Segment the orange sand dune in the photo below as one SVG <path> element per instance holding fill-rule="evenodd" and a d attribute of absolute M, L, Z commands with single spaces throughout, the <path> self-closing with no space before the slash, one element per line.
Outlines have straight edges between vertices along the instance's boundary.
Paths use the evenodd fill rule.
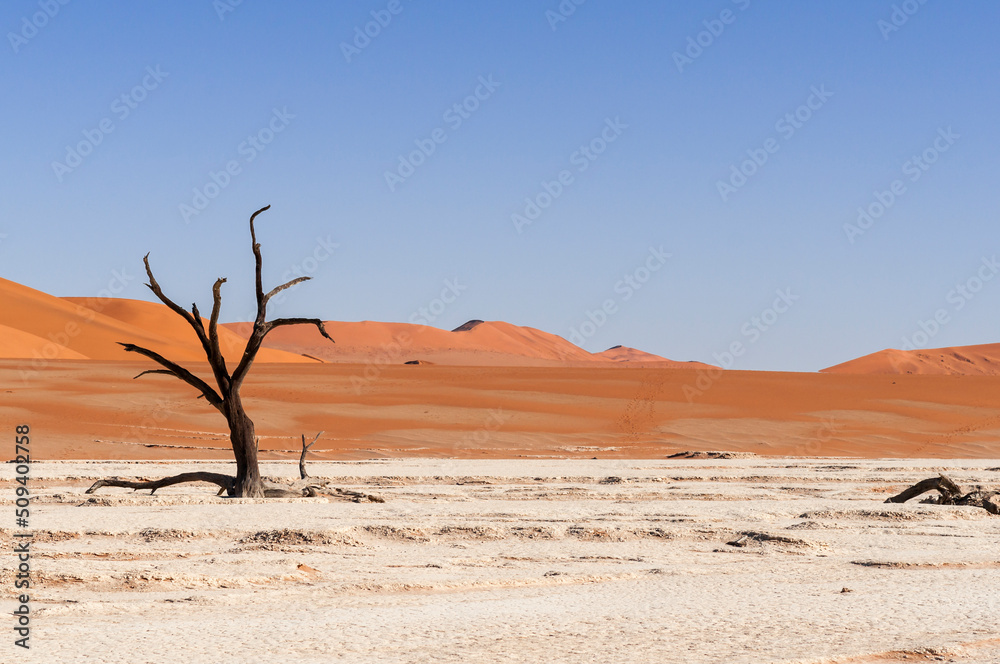
<path fill-rule="evenodd" d="M 1000 375 L 1000 344 L 984 344 L 979 345 L 907 351 L 892 349 L 884 350 L 821 370 L 827 373 L 886 374 L 980 375 L 993 376 Z"/>
<path fill-rule="evenodd" d="M 244 388 L 244 402 L 256 425 L 265 459 L 297 459 L 300 434 L 326 431 L 316 448 L 320 459 L 349 459 L 411 456 L 488 458 L 543 457 L 657 458 L 685 450 L 750 452 L 764 455 L 890 457 L 1000 458 L 1000 378 L 987 376 L 869 375 L 656 369 L 594 364 L 587 368 L 418 366 L 333 363 L 258 364 Z M 53 360 L 36 372 L 23 372 L 19 360 L 0 360 L 1 403 L 5 421 L 30 424 L 36 433 L 33 444 L 37 458 L 231 458 L 224 419 L 180 381 L 161 375 L 131 380 L 148 363 Z M 208 376 L 207 366 L 195 366 L 201 375 Z"/>
<path fill-rule="evenodd" d="M 471 321 L 453 331 L 412 324 L 365 322 L 354 323 L 330 321 L 325 324 L 338 343 L 332 344 L 309 325 L 279 328 L 270 334 L 257 360 L 264 362 L 369 362 L 402 364 L 414 361 L 438 364 L 486 366 L 561 366 L 588 365 L 598 362 L 664 362 L 670 366 L 706 367 L 698 363 L 675 363 L 634 349 L 619 350 L 614 356 L 592 354 L 561 337 L 543 331 L 502 322 Z M 0 278 L 0 327 L 5 333 L 0 345 L 0 358 L 124 360 L 128 357 L 118 341 L 141 345 L 179 362 L 199 361 L 205 357 L 199 342 L 187 323 L 161 303 L 115 298 L 59 298 Z M 240 357 L 252 324 L 233 323 L 220 325 L 220 342 L 225 356 Z"/>
<path fill-rule="evenodd" d="M 38 356 L 41 357 L 41 350 L 45 350 L 48 357 L 52 359 L 88 359 L 87 357 L 62 345 L 27 332 L 4 325 L 0 325 L 0 357 L 5 358 L 23 357 L 28 358 L 33 357 L 33 351 L 39 352 Z"/>
<path fill-rule="evenodd" d="M 91 298 L 71 298 L 61 298 L 71 303 L 90 308 L 108 317 L 116 319 L 141 330 L 154 331 L 160 336 L 172 340 L 175 347 L 182 348 L 183 353 L 193 359 L 200 361 L 204 359 L 204 352 L 194 332 L 186 321 L 160 303 L 126 299 L 111 299 L 102 302 Z M 246 340 L 220 324 L 219 335 L 220 345 L 225 355 L 237 359 L 241 356 Z M 316 362 L 297 353 L 288 353 L 280 350 L 264 349 L 258 354 L 257 361 L 266 362 Z M 207 330 L 209 321 L 203 318 Z"/>
<path fill-rule="evenodd" d="M 127 359 L 127 354 L 116 342 L 132 342 L 166 352 L 171 352 L 179 359 L 196 359 L 194 353 L 183 353 L 174 340 L 151 331 L 130 325 L 100 312 L 100 303 L 109 300 L 94 300 L 94 306 L 86 307 L 0 278 L 0 323 L 31 336 L 20 335 L 20 343 L 10 342 L 4 345 L 5 357 L 40 358 L 56 358 L 67 349 L 76 353 L 78 357 L 93 359 Z"/>
<path fill-rule="evenodd" d="M 678 362 L 636 349 L 619 345 L 594 354 L 595 359 L 599 358 L 604 360 L 621 363 L 627 363 L 632 366 L 649 364 L 654 367 L 693 368 L 709 368 L 706 364 L 695 362 Z"/>
<path fill-rule="evenodd" d="M 122 299 L 82 298 L 58 298 L 8 280 L 0 279 L 0 325 L 3 329 L 3 338 L 0 342 L 0 357 L 32 360 L 35 365 L 54 359 L 124 360 L 131 358 L 117 342 L 127 342 L 146 347 L 177 361 L 199 361 L 205 356 L 194 332 L 178 317 L 161 304 Z M 277 351 L 269 351 L 258 358 L 264 362 L 312 362 L 307 358 Z M 242 347 L 240 338 L 226 331 L 222 341 L 232 348 Z"/>
<path fill-rule="evenodd" d="M 402 323 L 326 321 L 324 325 L 336 343 L 332 344 L 321 336 L 315 327 L 303 326 L 280 328 L 271 333 L 265 343 L 268 347 L 311 356 L 330 362 L 397 364 L 418 360 L 435 364 L 471 366 L 588 366 L 596 363 L 619 362 L 657 362 L 664 366 L 692 368 L 709 366 L 699 363 L 675 362 L 633 349 L 611 356 L 601 353 L 593 354 L 556 335 L 532 328 L 518 326 L 504 322 L 471 321 L 451 331 L 420 325 Z M 225 326 L 245 339 L 249 333 L 251 323 L 233 323 Z"/>

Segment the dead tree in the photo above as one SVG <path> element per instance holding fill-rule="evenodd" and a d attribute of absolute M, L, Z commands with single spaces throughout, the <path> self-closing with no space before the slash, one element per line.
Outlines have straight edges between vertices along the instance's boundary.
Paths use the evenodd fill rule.
<path fill-rule="evenodd" d="M 302 445 L 302 449 L 299 462 L 300 479 L 304 480 L 308 478 L 309 476 L 305 468 L 305 461 L 308 450 L 317 442 L 319 438 L 324 432 L 321 430 L 307 446 L 305 434 L 301 434 Z"/>
<path fill-rule="evenodd" d="M 257 445 L 253 422 L 246 413 L 241 399 L 240 390 L 267 334 L 278 327 L 301 324 L 315 325 L 323 336 L 333 342 L 320 319 L 302 318 L 280 318 L 270 321 L 265 320 L 268 301 L 278 293 L 311 278 L 306 276 L 296 278 L 265 293 L 262 284 L 262 258 L 260 245 L 257 241 L 254 224 L 256 217 L 271 206 L 266 206 L 252 214 L 249 221 L 252 249 L 255 260 L 255 280 L 257 311 L 251 332 L 237 366 L 230 372 L 220 347 L 218 325 L 221 306 L 221 288 L 227 279 L 219 278 L 213 286 L 213 306 L 207 329 L 195 303 L 188 312 L 165 295 L 153 275 L 147 254 L 144 258 L 145 269 L 149 280 L 146 284 L 162 303 L 187 321 L 199 339 L 213 374 L 215 387 L 189 370 L 153 351 L 130 343 L 119 343 L 128 351 L 145 356 L 163 367 L 140 372 L 135 378 L 148 374 L 163 374 L 175 377 L 195 388 L 205 400 L 225 417 L 230 433 L 230 440 L 236 463 L 236 477 L 206 473 L 187 473 L 149 483 L 103 480 L 95 483 L 87 493 L 93 492 L 101 486 L 125 486 L 129 488 L 148 488 L 154 491 L 160 487 L 190 481 L 207 481 L 217 484 L 232 497 L 265 497 L 266 493 L 259 469 Z"/>
<path fill-rule="evenodd" d="M 930 491 L 938 490 L 939 496 L 931 501 L 937 504 L 981 507 L 993 514 L 1000 514 L 1000 491 L 990 491 L 979 488 L 969 492 L 964 491 L 959 485 L 942 473 L 937 477 L 925 479 L 900 493 L 887 499 L 885 503 L 903 503 Z"/>

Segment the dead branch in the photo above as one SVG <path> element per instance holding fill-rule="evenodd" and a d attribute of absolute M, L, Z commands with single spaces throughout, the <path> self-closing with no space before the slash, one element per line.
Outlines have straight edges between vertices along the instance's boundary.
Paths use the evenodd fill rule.
<path fill-rule="evenodd" d="M 211 386 L 188 370 L 153 351 L 130 343 L 118 342 L 128 352 L 134 352 L 147 357 L 153 360 L 165 368 L 164 370 L 155 370 L 156 373 L 166 373 L 176 377 L 199 390 L 209 403 L 221 411 L 223 403 L 223 399 Z"/>
<path fill-rule="evenodd" d="M 90 494 L 95 493 L 99 488 L 107 486 L 140 490 L 150 489 L 150 495 L 154 494 L 157 489 L 182 483 L 193 482 L 206 482 L 216 484 L 224 491 L 233 491 L 235 487 L 235 477 L 211 472 L 188 472 L 152 481 L 137 481 L 123 480 L 115 478 L 98 480 L 84 493 Z"/>
<path fill-rule="evenodd" d="M 132 379 L 138 379 L 144 375 L 151 374 L 159 374 L 175 376 L 174 372 L 164 369 L 153 369 L 151 370 L 144 370 L 137 375 Z"/>
<path fill-rule="evenodd" d="M 954 500 L 954 497 L 963 494 L 962 490 L 956 483 L 942 473 L 939 477 L 931 478 L 921 481 L 897 495 L 889 498 L 884 502 L 889 503 L 903 503 L 909 500 L 929 491 L 935 490 L 939 491 L 943 499 Z"/>
<path fill-rule="evenodd" d="M 309 476 L 305 468 L 305 459 L 308 451 L 317 441 L 324 432 L 320 431 L 314 438 L 312 442 L 307 445 L 306 442 L 305 434 L 301 434 L 302 444 L 302 451 L 300 456 L 299 465 L 300 479 L 307 479 Z"/>
<path fill-rule="evenodd" d="M 355 503 L 367 502 L 380 503 L 385 503 L 384 499 L 378 496 L 371 494 L 367 494 L 351 490 L 336 488 L 338 489 L 334 489 L 335 494 L 348 497 Z"/>
<path fill-rule="evenodd" d="M 308 276 L 302 276 L 276 287 L 266 294 L 263 299 L 264 305 L 276 294 L 297 284 L 312 279 Z"/>
<path fill-rule="evenodd" d="M 183 318 L 194 328 L 196 332 L 198 331 L 194 316 L 189 312 L 165 295 L 160 286 L 153 275 L 149 262 L 149 254 L 147 253 L 143 259 L 147 275 L 149 281 L 146 285 L 157 297 L 165 305 Z"/>
<path fill-rule="evenodd" d="M 1000 491 L 994 491 L 978 489 L 968 492 L 942 473 L 939 477 L 926 479 L 921 481 L 897 495 L 887 499 L 885 503 L 903 503 L 911 499 L 933 490 L 937 490 L 940 494 L 936 500 L 926 501 L 944 505 L 971 506 L 982 508 L 993 514 L 1000 515 Z"/>
<path fill-rule="evenodd" d="M 85 493 L 92 494 L 102 487 L 128 488 L 135 490 L 150 490 L 150 495 L 154 495 L 158 489 L 183 483 L 204 482 L 215 484 L 220 487 L 217 496 L 225 494 L 234 495 L 236 477 L 210 472 L 189 472 L 156 480 L 144 481 L 123 480 L 116 478 L 97 480 Z M 384 499 L 378 496 L 341 488 L 332 488 L 321 485 L 310 484 L 306 486 L 286 488 L 274 486 L 264 487 L 263 498 L 333 497 L 357 503 L 367 502 L 376 503 L 385 503 Z"/>
<path fill-rule="evenodd" d="M 279 318 L 266 324 L 265 335 L 274 329 L 278 327 L 290 325 L 305 324 L 315 325 L 318 329 L 321 335 L 332 342 L 334 341 L 325 328 L 324 322 L 320 319 L 304 318 Z"/>

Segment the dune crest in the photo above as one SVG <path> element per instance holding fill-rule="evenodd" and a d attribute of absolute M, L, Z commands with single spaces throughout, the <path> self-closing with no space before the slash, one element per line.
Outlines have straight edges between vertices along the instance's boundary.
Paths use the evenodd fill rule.
<path fill-rule="evenodd" d="M 484 321 L 475 319 L 451 330 L 406 323 L 329 321 L 324 324 L 337 343 L 331 344 L 312 326 L 279 327 L 269 335 L 257 360 L 261 362 L 299 363 L 336 362 L 399 364 L 410 361 L 457 366 L 591 366 L 597 364 L 643 366 L 651 363 L 660 368 L 709 368 L 705 363 L 678 362 L 621 345 L 600 353 L 591 353 L 558 335 L 501 321 Z M 55 297 L 8 280 L 0 279 L 0 326 L 6 326 L 0 348 L 0 359 L 58 359 L 127 360 L 119 342 L 136 343 L 181 363 L 204 360 L 204 350 L 186 322 L 161 303 L 120 298 Z M 220 324 L 220 341 L 224 355 L 240 357 L 252 326 L 249 322 Z"/>
<path fill-rule="evenodd" d="M 4 327 L 0 349 L 0 358 L 15 359 L 60 359 L 125 360 L 129 358 L 119 342 L 134 343 L 151 349 L 179 362 L 203 361 L 205 356 L 197 337 L 187 324 L 163 305 L 144 301 L 110 298 L 61 298 L 0 278 L 0 326 Z M 269 349 L 258 356 L 258 362 L 315 362 L 297 355 Z M 224 352 L 240 355 L 245 340 L 227 330 L 219 330 Z"/>
<path fill-rule="evenodd" d="M 827 368 L 821 370 L 822 373 L 962 375 L 993 376 L 1000 375 L 1000 343 L 906 351 L 894 349 L 887 349 Z"/>
<path fill-rule="evenodd" d="M 709 366 L 695 362 L 677 362 L 633 349 L 625 349 L 613 354 L 588 352 L 560 336 L 529 327 L 524 327 L 501 321 L 472 320 L 451 331 L 415 324 L 366 321 L 358 322 L 325 321 L 325 327 L 337 343 L 331 344 L 321 336 L 314 327 L 280 328 L 271 333 L 265 342 L 267 347 L 319 358 L 327 362 L 377 362 L 381 364 L 400 364 L 413 360 L 445 365 L 498 366 L 590 366 L 600 363 L 654 363 L 661 368 L 696 368 Z M 244 339 L 249 333 L 250 323 L 231 323 L 224 326 Z"/>

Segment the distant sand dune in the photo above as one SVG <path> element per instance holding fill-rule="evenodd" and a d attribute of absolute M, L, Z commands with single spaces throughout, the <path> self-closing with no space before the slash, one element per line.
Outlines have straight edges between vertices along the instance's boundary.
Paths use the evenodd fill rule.
<path fill-rule="evenodd" d="M 79 298 L 58 298 L 4 279 L 0 279 L 0 325 L 4 326 L 0 350 L 0 358 L 122 360 L 133 359 L 117 342 L 128 342 L 143 346 L 179 361 L 203 360 L 204 354 L 195 334 L 186 323 L 161 304 L 125 299 Z M 257 356 L 260 362 L 314 362 L 295 354 L 269 350 Z M 225 347 L 234 350 L 243 346 L 243 341 L 227 330 L 220 330 L 220 339 Z"/>
<path fill-rule="evenodd" d="M 907 351 L 887 349 L 824 369 L 825 373 L 888 374 L 974 375 L 987 376 L 1000 376 L 1000 343 Z"/>
<path fill-rule="evenodd" d="M 580 366 L 622 361 L 637 366 L 652 362 L 661 367 L 695 368 L 709 366 L 699 363 L 675 362 L 640 351 L 616 346 L 615 352 L 591 353 L 557 335 L 504 322 L 473 320 L 451 331 L 423 325 L 376 322 L 326 322 L 326 327 L 337 343 L 333 345 L 312 326 L 281 327 L 270 334 L 256 361 L 292 363 L 332 362 L 398 364 L 414 360 L 437 364 L 483 366 Z M 113 298 L 56 297 L 0 278 L 0 358 L 122 360 L 131 359 L 117 342 L 135 343 L 181 362 L 200 361 L 205 357 L 197 337 L 185 321 L 158 302 Z M 226 357 L 240 357 L 251 328 L 251 323 L 220 324 L 220 344 Z"/>

